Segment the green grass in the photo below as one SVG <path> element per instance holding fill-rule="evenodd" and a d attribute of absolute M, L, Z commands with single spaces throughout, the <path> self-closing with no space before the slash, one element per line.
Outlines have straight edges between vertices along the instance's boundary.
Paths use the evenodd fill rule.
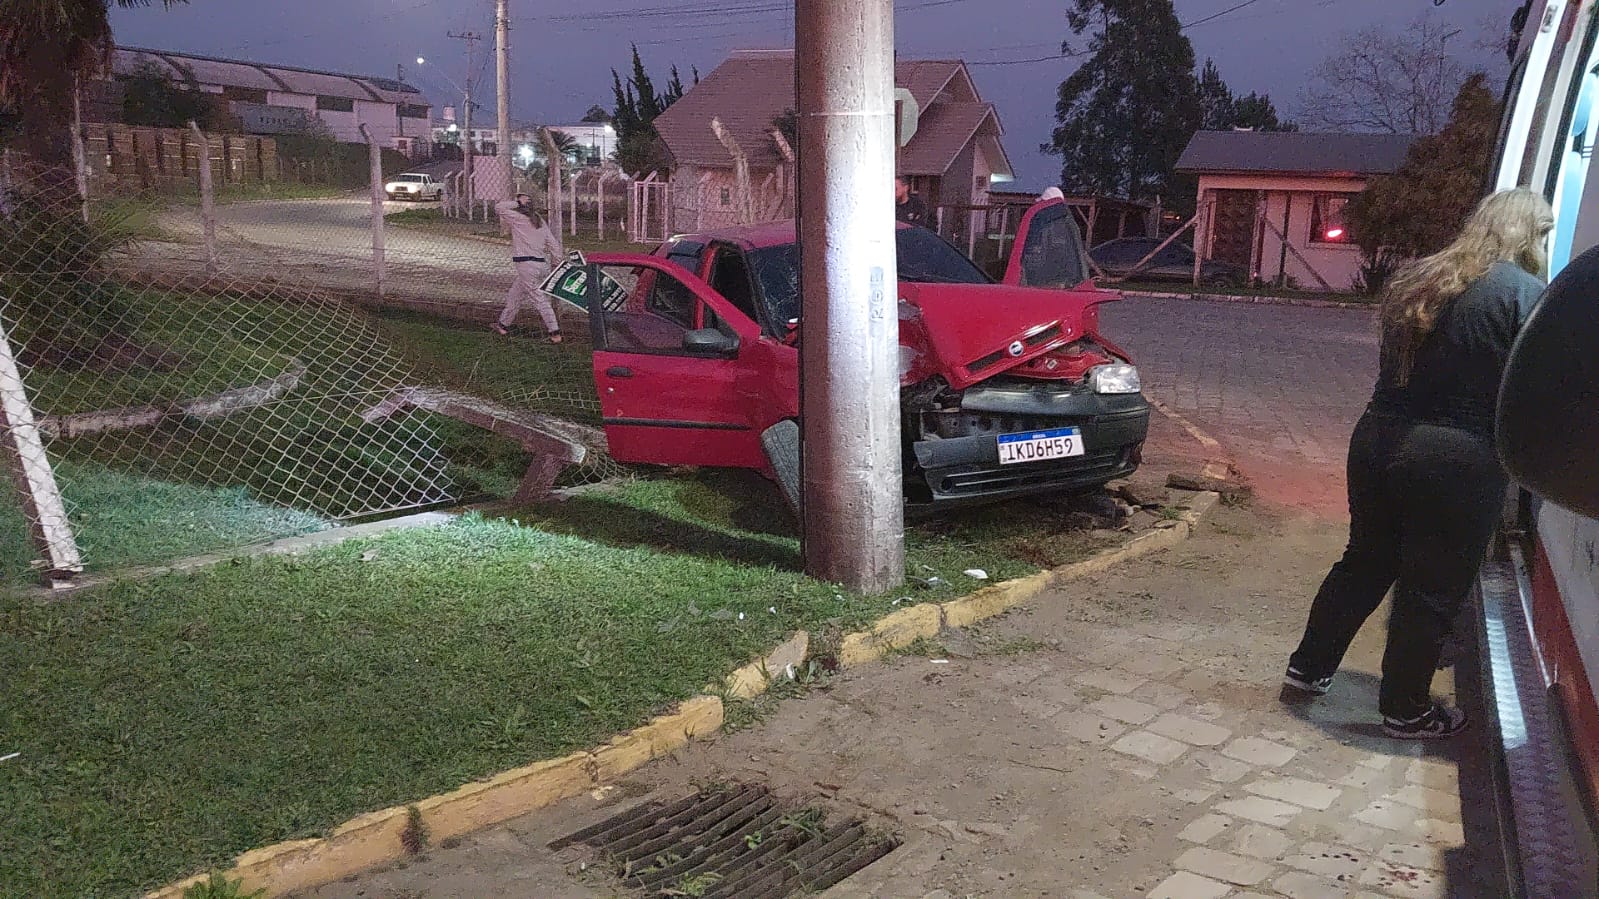
<path fill-rule="evenodd" d="M 904 602 L 946 599 L 979 585 L 960 572 L 982 566 L 994 579 L 1027 573 L 1045 532 L 1058 559 L 1076 558 L 1093 548 L 1080 537 L 1060 534 L 1051 512 L 1037 504 L 1011 504 L 915 528 L 908 539 L 912 574 L 941 577 L 943 586 L 862 598 L 798 574 L 798 543 L 773 489 L 750 476 L 711 473 L 687 479 L 646 480 L 497 518 L 469 517 L 443 527 L 361 540 L 292 557 L 246 559 L 200 572 L 99 588 L 58 603 L 0 598 L 0 680 L 8 689 L 0 711 L 0 753 L 23 753 L 0 767 L 0 895 L 22 897 L 121 896 L 227 862 L 237 852 L 274 841 L 317 834 L 355 814 L 447 790 L 475 777 L 593 744 L 694 693 L 801 627 L 820 635 L 858 628 Z"/>
<path fill-rule="evenodd" d="M 89 463 L 66 460 L 55 465 L 56 477 L 69 506 L 75 536 L 85 557 L 99 570 L 171 560 L 244 544 L 322 529 L 329 523 L 313 514 L 260 503 L 243 488 L 206 488 L 183 483 L 158 480 Z M 34 557 L 21 509 L 8 488 L 0 493 L 0 583 L 26 581 L 30 576 L 29 563 Z"/>

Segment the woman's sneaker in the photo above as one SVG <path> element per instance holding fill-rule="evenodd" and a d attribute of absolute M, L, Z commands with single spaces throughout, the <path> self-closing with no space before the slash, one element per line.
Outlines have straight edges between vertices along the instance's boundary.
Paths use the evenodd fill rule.
<path fill-rule="evenodd" d="M 1450 738 L 1465 729 L 1468 723 L 1467 714 L 1456 708 L 1435 704 L 1422 714 L 1410 720 L 1384 716 L 1383 729 L 1388 736 L 1399 739 L 1423 740 Z"/>
<path fill-rule="evenodd" d="M 1293 666 L 1289 666 L 1283 678 L 1284 684 L 1300 691 L 1316 695 L 1324 695 L 1329 691 L 1333 676 L 1313 677 Z"/>

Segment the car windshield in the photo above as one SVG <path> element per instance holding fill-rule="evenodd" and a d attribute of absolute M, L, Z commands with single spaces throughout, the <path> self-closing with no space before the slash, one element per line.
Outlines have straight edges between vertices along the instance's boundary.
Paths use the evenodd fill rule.
<path fill-rule="evenodd" d="M 896 229 L 898 280 L 913 283 L 941 283 L 986 284 L 993 283 L 977 266 L 944 240 L 926 229 L 912 227 Z M 773 322 L 797 321 L 800 311 L 799 275 L 800 269 L 797 243 L 754 250 L 749 257 L 762 300 Z"/>
<path fill-rule="evenodd" d="M 397 176 L 395 180 L 399 182 L 420 182 L 424 180 L 425 176 L 418 174 L 402 174 Z"/>

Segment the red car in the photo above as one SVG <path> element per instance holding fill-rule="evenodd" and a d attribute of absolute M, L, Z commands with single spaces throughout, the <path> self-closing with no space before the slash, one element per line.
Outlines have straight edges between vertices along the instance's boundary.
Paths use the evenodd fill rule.
<path fill-rule="evenodd" d="M 1139 465 L 1150 413 L 1129 356 L 1098 333 L 1097 306 L 1120 295 L 1095 289 L 1072 213 L 1060 200 L 1037 204 L 1024 216 L 1003 283 L 995 283 L 967 258 L 929 230 L 901 225 L 897 231 L 905 490 L 909 509 L 927 510 L 1046 492 L 1085 490 L 1131 473 Z M 776 477 L 783 465 L 769 459 L 770 432 L 787 428 L 798 416 L 799 258 L 794 225 L 787 222 L 724 229 L 672 238 L 652 255 L 595 254 L 588 259 L 610 281 L 591 304 L 595 376 L 611 455 L 623 462 L 750 468 Z"/>

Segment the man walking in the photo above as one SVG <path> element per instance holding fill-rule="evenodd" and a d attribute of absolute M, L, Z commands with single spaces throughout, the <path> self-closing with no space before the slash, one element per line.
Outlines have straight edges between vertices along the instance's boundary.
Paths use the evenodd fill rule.
<path fill-rule="evenodd" d="M 565 255 L 559 239 L 549 230 L 543 218 L 531 205 L 531 196 L 519 192 L 514 201 L 504 200 L 496 203 L 495 209 L 499 219 L 509 227 L 512 240 L 512 258 L 515 268 L 515 278 L 507 294 L 504 309 L 492 328 L 497 334 L 507 335 L 519 312 L 524 299 L 531 301 L 542 320 L 550 343 L 561 343 L 563 339 L 559 322 L 550 299 L 540 288 L 556 260 Z"/>
<path fill-rule="evenodd" d="M 896 197 L 896 217 L 898 221 L 920 226 L 926 226 L 929 211 L 919 196 L 911 192 L 909 179 L 903 175 L 896 175 L 895 181 Z"/>

